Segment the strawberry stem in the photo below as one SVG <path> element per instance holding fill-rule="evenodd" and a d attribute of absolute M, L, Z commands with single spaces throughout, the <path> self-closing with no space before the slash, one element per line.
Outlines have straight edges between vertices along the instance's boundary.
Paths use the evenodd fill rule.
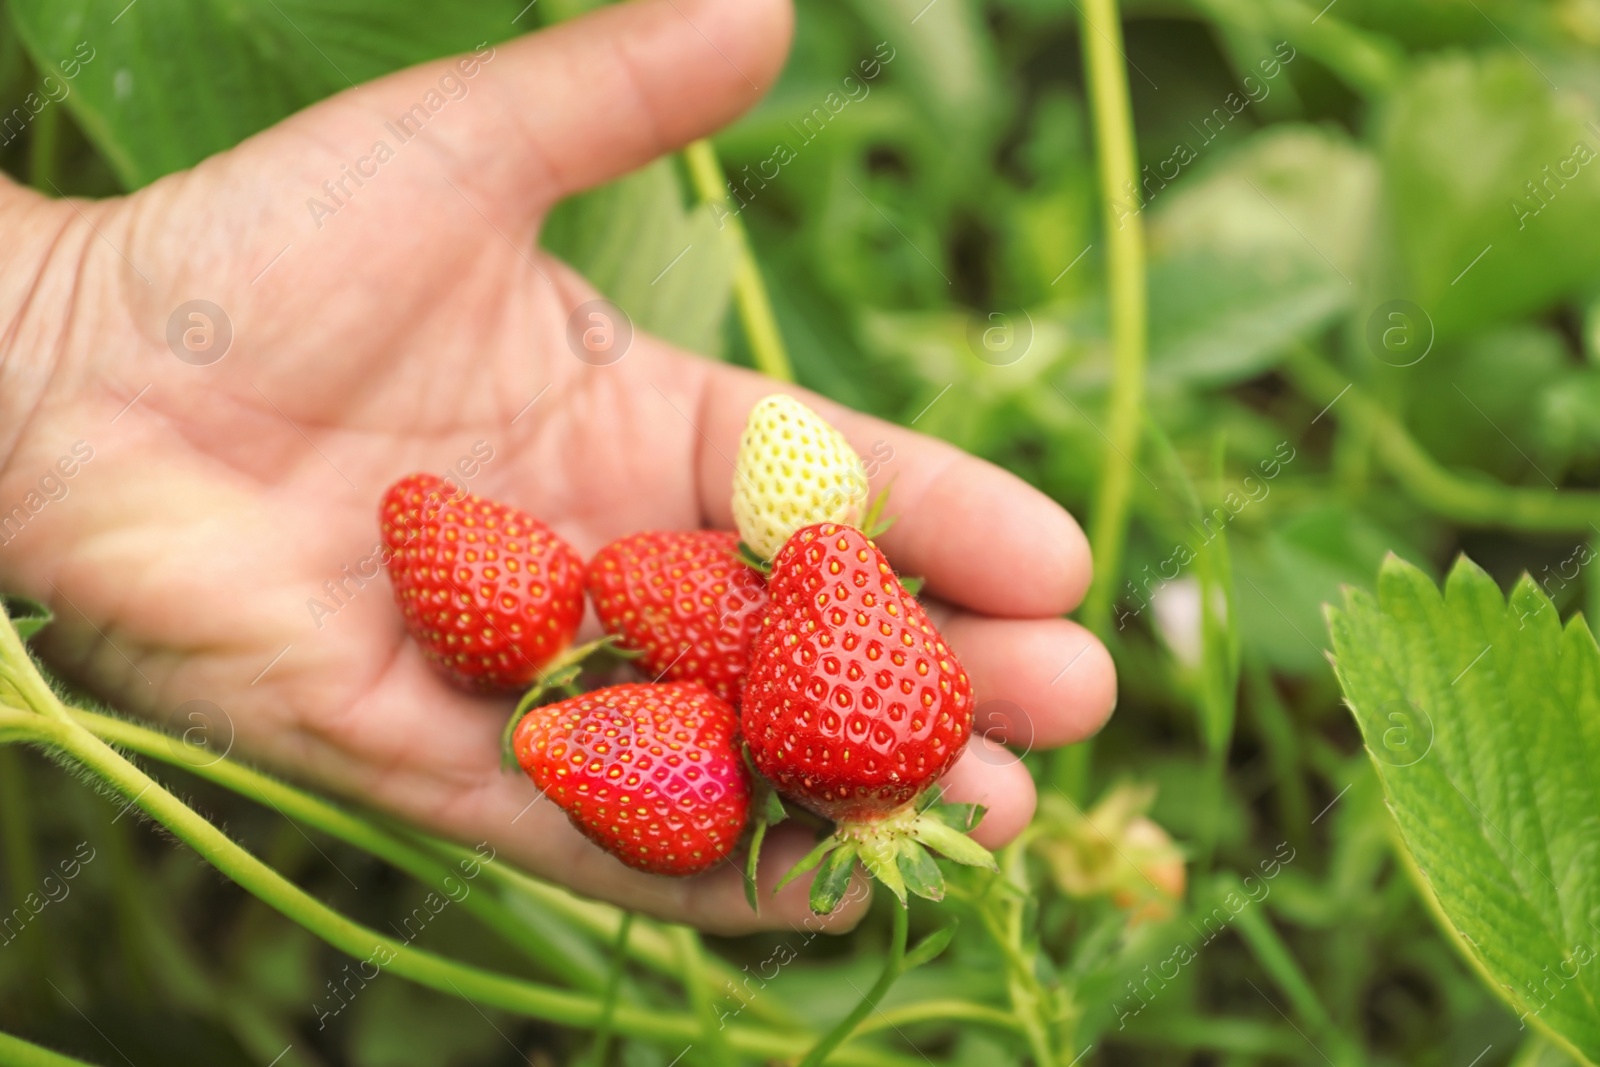
<path fill-rule="evenodd" d="M 806 1055 L 798 1067 L 820 1067 L 831 1053 L 840 1046 L 871 1013 L 876 1010 L 879 1003 L 902 973 L 909 969 L 906 958 L 906 946 L 908 930 L 908 909 L 904 907 L 891 908 L 892 929 L 887 962 L 877 981 L 851 1012 L 828 1032 Z"/>
<path fill-rule="evenodd" d="M 738 544 L 736 555 L 740 561 L 763 575 L 770 575 L 772 568 L 772 561 L 762 557 L 745 541 L 741 540 Z"/>
<path fill-rule="evenodd" d="M 626 656 L 631 653 L 617 647 L 618 635 L 606 634 L 600 638 L 582 645 L 569 647 L 548 663 L 536 683 L 523 693 L 502 732 L 501 739 L 502 769 L 511 770 L 518 766 L 513 749 L 513 737 L 517 727 L 528 712 L 552 696 L 563 693 L 568 696 L 578 696 L 583 691 L 576 684 L 587 658 L 604 649 Z"/>
<path fill-rule="evenodd" d="M 624 911 L 619 922 L 611 963 L 592 1046 L 584 1062 L 589 1067 L 603 1067 L 608 1053 L 616 1004 L 626 966 L 628 941 L 634 916 L 631 911 Z"/>

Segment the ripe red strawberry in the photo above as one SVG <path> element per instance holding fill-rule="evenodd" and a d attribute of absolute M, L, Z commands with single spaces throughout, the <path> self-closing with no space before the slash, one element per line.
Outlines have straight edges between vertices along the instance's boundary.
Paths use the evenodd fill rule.
<path fill-rule="evenodd" d="M 586 836 L 626 864 L 653 874 L 684 876 L 706 871 L 726 856 L 738 842 L 748 816 L 751 788 L 739 747 L 737 714 L 730 705 L 696 683 L 617 685 L 533 709 L 517 724 L 511 745 L 520 766 Z"/>
<path fill-rule="evenodd" d="M 386 565 L 407 629 L 428 658 L 457 683 L 471 689 L 488 691 L 524 689 L 570 645 L 583 615 L 582 558 L 546 526 L 520 510 L 458 490 L 433 474 L 407 475 L 388 489 L 379 508 L 383 539 L 388 550 Z"/>
<path fill-rule="evenodd" d="M 825 523 L 799 528 L 776 554 L 769 582 L 771 603 L 754 645 L 740 721 L 754 764 L 783 795 L 837 822 L 838 830 L 808 861 L 812 867 L 837 848 L 815 882 L 812 906 L 829 900 L 826 883 L 842 891 L 857 856 L 904 900 L 905 887 L 937 898 L 943 882 L 916 840 L 962 862 L 993 863 L 986 852 L 957 831 L 969 828 L 974 811 L 958 804 L 923 813 L 931 799 L 912 805 L 957 761 L 970 735 L 974 700 L 968 676 L 915 599 L 907 593 L 874 543 L 854 527 Z"/>
<path fill-rule="evenodd" d="M 640 668 L 660 680 L 699 682 L 737 707 L 747 671 L 750 649 L 768 601 L 764 577 L 738 558 L 738 536 L 724 531 L 687 532 L 644 532 L 620 539 L 601 549 L 590 561 L 586 576 L 587 589 L 605 629 L 621 638 L 625 647 L 640 651 Z"/>

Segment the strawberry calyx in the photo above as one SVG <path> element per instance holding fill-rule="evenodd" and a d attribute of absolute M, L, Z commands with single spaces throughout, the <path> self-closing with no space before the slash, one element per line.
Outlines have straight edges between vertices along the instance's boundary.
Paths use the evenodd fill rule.
<path fill-rule="evenodd" d="M 618 635 L 607 634 L 596 640 L 568 648 L 547 664 L 538 681 L 523 693 L 502 732 L 501 739 L 502 769 L 513 770 L 518 766 L 513 749 L 512 739 L 518 725 L 529 711 L 555 698 L 578 696 L 582 692 L 576 684 L 589 658 L 603 649 L 623 658 L 634 658 L 638 653 L 620 646 Z"/>
<path fill-rule="evenodd" d="M 966 834 L 979 823 L 986 809 L 977 804 L 941 803 L 942 789 L 936 785 L 920 794 L 914 802 L 880 819 L 844 821 L 779 881 L 776 891 L 803 874 L 815 870 L 810 896 L 811 909 L 818 914 L 829 914 L 843 898 L 858 859 L 869 872 L 892 891 L 903 907 L 907 905 L 908 893 L 938 902 L 945 896 L 945 879 L 932 854 L 966 865 L 998 869 L 993 855 Z"/>

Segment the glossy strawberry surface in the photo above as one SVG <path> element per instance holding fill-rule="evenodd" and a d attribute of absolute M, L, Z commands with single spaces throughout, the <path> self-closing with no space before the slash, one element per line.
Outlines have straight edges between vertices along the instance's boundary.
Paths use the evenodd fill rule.
<path fill-rule="evenodd" d="M 586 586 L 604 628 L 622 639 L 624 647 L 639 651 L 638 668 L 656 680 L 698 682 L 736 706 L 745 683 L 750 649 L 768 601 L 764 577 L 738 558 L 737 536 L 727 531 L 683 532 L 644 532 L 620 539 L 602 548 L 587 565 Z"/>
<path fill-rule="evenodd" d="M 518 763 L 549 799 L 562 808 L 578 829 L 625 864 L 651 873 L 674 876 L 694 875 L 715 866 L 736 846 L 748 816 L 751 783 L 739 749 L 737 714 L 731 706 L 697 683 L 617 685 L 533 709 L 517 726 L 511 743 Z"/>
<path fill-rule="evenodd" d="M 855 528 L 828 523 L 800 528 L 776 555 L 769 581 L 770 605 L 754 645 L 740 722 L 756 766 L 784 796 L 837 821 L 873 821 L 899 810 L 948 770 L 959 756 L 971 732 L 973 697 L 969 678 L 914 597 L 907 593 L 874 543 Z"/>
<path fill-rule="evenodd" d="M 458 684 L 476 691 L 521 690 L 537 679 L 542 668 L 569 646 L 583 617 L 583 561 L 575 551 L 539 520 L 513 507 L 465 493 L 432 474 L 412 474 L 391 485 L 381 502 L 380 519 L 388 572 L 407 629 L 429 659 Z"/>

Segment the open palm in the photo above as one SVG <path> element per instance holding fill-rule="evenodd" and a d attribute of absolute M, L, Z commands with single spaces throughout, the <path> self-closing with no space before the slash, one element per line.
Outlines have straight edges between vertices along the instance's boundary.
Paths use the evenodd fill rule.
<path fill-rule="evenodd" d="M 439 680 L 405 636 L 385 578 L 374 574 L 377 498 L 399 474 L 430 469 L 539 515 L 583 553 L 640 529 L 730 526 L 731 457 L 748 407 L 773 383 L 678 351 L 641 333 L 617 362 L 580 359 L 568 337 L 569 318 L 595 291 L 534 245 L 540 218 L 558 198 L 631 169 L 727 122 L 773 82 L 789 36 L 787 0 L 642 0 L 458 61 L 428 64 L 343 93 L 194 168 L 123 199 L 94 203 L 50 201 L 12 187 L 0 189 L 0 227 L 15 240 L 0 277 L 0 507 L 32 500 L 0 534 L 0 584 L 50 602 L 59 616 L 42 648 L 57 669 L 123 706 L 182 725 L 186 702 L 206 701 L 225 711 L 212 739 L 283 773 L 470 843 L 484 841 L 529 870 L 630 907 L 728 932 L 796 921 L 805 911 L 800 886 L 752 916 L 733 865 L 687 881 L 658 879 L 627 869 L 585 841 L 523 776 L 499 771 L 497 743 L 509 702 L 464 695 Z M 874 482 L 896 478 L 888 556 L 952 607 L 938 617 L 977 685 L 981 732 L 1022 745 L 1056 745 L 1091 733 L 1111 710 L 1116 686 L 1104 648 L 1059 614 L 1074 606 L 1090 576 L 1085 540 L 1069 516 L 1013 477 L 918 435 L 811 400 L 865 453 L 881 440 L 894 450 Z M 993 845 L 1013 837 L 1033 811 L 1028 773 L 993 742 L 981 738 L 949 777 L 953 793 L 991 806 L 979 838 Z M 427 120 L 402 143 L 388 125 L 422 103 Z M 778 839 L 764 881 L 806 842 Z M 176 312 L 177 327 L 210 326 L 174 347 L 167 332 Z M 82 440 L 92 459 L 56 466 Z"/>

